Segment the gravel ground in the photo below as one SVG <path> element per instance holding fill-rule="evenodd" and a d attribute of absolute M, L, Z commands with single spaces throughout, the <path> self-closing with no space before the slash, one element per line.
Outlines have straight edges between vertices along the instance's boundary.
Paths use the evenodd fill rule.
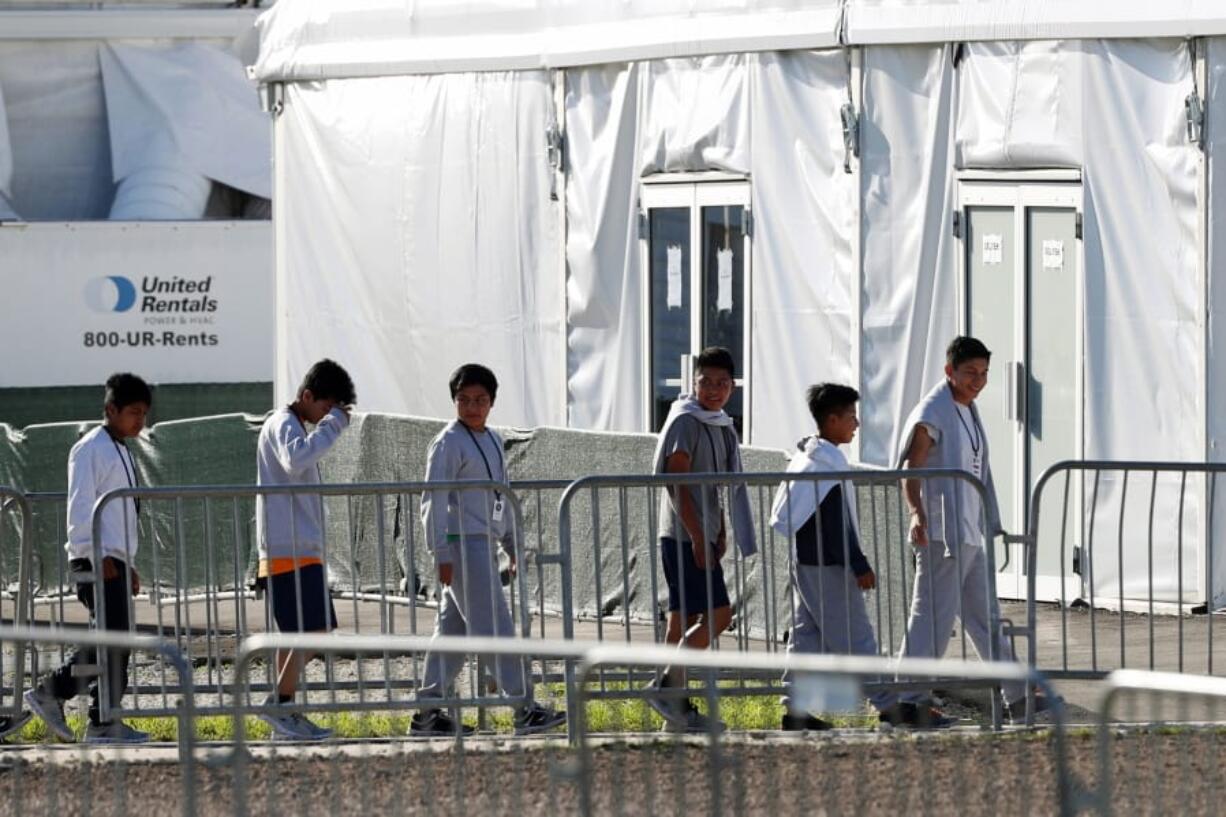
<path fill-rule="evenodd" d="M 812 815 L 945 814 L 978 815 L 1053 814 L 1059 808 L 1051 740 L 1043 734 L 990 735 L 974 731 L 957 734 L 870 736 L 859 733 L 790 737 L 776 733 L 739 734 L 723 742 L 718 794 L 711 782 L 712 760 L 704 740 L 669 741 L 648 737 L 595 745 L 592 796 L 594 814 L 713 814 L 715 796 L 728 814 Z M 310 748 L 253 747 L 247 810 L 260 815 L 357 813 L 367 815 L 579 814 L 580 792 L 574 775 L 576 756 L 556 741 L 470 740 L 462 752 L 447 741 L 400 741 L 334 744 Z M 7 752 L 0 754 L 0 800 L 20 814 L 125 814 L 132 812 L 172 813 L 182 807 L 182 767 L 175 761 L 90 762 L 76 749 L 62 752 Z M 1223 773 L 1219 767 L 1226 736 L 1219 729 L 1174 734 L 1130 732 L 1113 740 L 1116 809 L 1129 814 L 1211 814 L 1219 812 Z M 236 814 L 235 770 L 226 763 L 226 749 L 205 747 L 196 765 L 198 814 Z M 1090 735 L 1074 734 L 1068 740 L 1069 769 L 1080 782 L 1092 785 L 1097 775 L 1096 743 Z"/>

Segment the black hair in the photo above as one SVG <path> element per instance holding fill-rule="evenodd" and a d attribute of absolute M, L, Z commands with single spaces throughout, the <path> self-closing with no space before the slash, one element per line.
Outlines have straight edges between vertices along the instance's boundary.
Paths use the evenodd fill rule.
<path fill-rule="evenodd" d="M 973 337 L 965 336 L 958 336 L 951 341 L 946 351 L 946 362 L 955 369 L 967 360 L 982 359 L 990 361 L 991 353 L 981 341 Z"/>
<path fill-rule="evenodd" d="M 105 384 L 105 404 L 114 406 L 119 410 L 129 405 L 142 402 L 149 406 L 152 406 L 152 391 L 148 384 L 139 376 L 129 373 L 115 373 L 108 378 Z"/>
<path fill-rule="evenodd" d="M 356 403 L 356 395 L 351 377 L 343 367 L 330 359 L 322 359 L 314 364 L 307 373 L 298 389 L 298 393 L 300 397 L 306 390 L 310 390 L 315 400 L 330 399 L 345 407 Z"/>
<path fill-rule="evenodd" d="M 492 370 L 485 366 L 475 363 L 469 363 L 460 366 L 453 373 L 449 381 L 450 394 L 453 401 L 461 389 L 471 386 L 482 386 L 489 395 L 491 403 L 495 401 L 498 388 L 498 382 Z"/>
<path fill-rule="evenodd" d="M 855 405 L 860 398 L 858 391 L 849 386 L 833 383 L 821 383 L 810 386 L 807 391 L 807 402 L 810 413 L 819 427 L 831 415 L 842 411 Z"/>
<path fill-rule="evenodd" d="M 726 347 L 705 347 L 693 360 L 693 370 L 696 374 L 704 368 L 711 367 L 726 370 L 730 377 L 735 377 L 735 366 L 732 354 Z"/>

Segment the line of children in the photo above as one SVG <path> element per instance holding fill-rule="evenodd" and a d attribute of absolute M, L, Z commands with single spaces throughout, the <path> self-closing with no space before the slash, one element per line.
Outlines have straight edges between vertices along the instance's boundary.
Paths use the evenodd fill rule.
<path fill-rule="evenodd" d="M 990 632 L 983 534 L 1001 530 L 985 435 L 974 401 L 986 383 L 991 354 L 976 338 L 958 337 L 948 347 L 945 377 L 910 414 L 899 449 L 899 468 L 948 467 L 969 471 L 987 487 L 987 507 L 967 484 L 953 479 L 904 480 L 916 565 L 913 601 L 901 656 L 941 657 L 957 612 L 979 655 L 1015 661 L 1004 635 Z M 844 481 L 793 480 L 780 485 L 771 512 L 771 526 L 792 541 L 794 620 L 788 651 L 875 655 L 879 650 L 861 593 L 875 588 L 876 576 L 861 548 L 854 489 Z M 746 486 L 678 485 L 662 489 L 657 533 L 668 597 L 667 643 L 690 649 L 708 649 L 730 625 L 733 613 L 721 563 L 728 546 L 727 505 L 736 543 L 747 557 L 757 551 L 754 527 Z M 429 491 L 422 499 L 422 519 L 443 591 L 433 636 L 515 636 L 510 611 L 499 581 L 498 546 L 505 552 L 513 575 L 519 543 L 513 512 L 497 490 L 485 489 Z M 337 626 L 326 575 L 325 510 L 321 495 L 257 496 L 258 584 L 265 592 L 269 617 L 281 632 L 329 632 Z M 80 600 L 95 618 L 91 514 L 97 499 L 110 490 L 139 485 L 136 463 L 124 442 L 139 435 L 153 400 L 148 385 L 132 374 L 116 374 L 106 382 L 105 423 L 81 439 L 69 454 L 68 550 Z M 338 363 L 322 359 L 309 370 L 291 404 L 271 414 L 261 430 L 256 454 L 259 486 L 321 484 L 319 465 L 347 427 L 355 396 L 352 380 Z M 695 392 L 677 398 L 658 437 L 653 469 L 656 474 L 741 473 L 740 441 L 725 408 L 734 391 L 735 364 L 729 350 L 712 346 L 694 358 Z M 507 481 L 503 440 L 486 424 L 499 390 L 495 373 L 477 363 L 457 368 L 448 384 L 457 415 L 430 443 L 426 473 L 428 482 Z M 787 470 L 795 474 L 848 471 L 850 465 L 839 447 L 852 441 L 858 427 L 858 393 L 848 386 L 826 383 L 810 387 L 806 399 L 818 433 L 801 440 Z M 95 742 L 142 742 L 149 737 L 118 720 L 102 721 L 97 680 L 76 674 L 73 667 L 96 661 L 93 651 L 81 649 L 25 695 L 26 704 L 62 739 L 72 740 L 62 702 L 89 689 L 92 695 L 86 739 Z M 139 502 L 129 499 L 108 506 L 100 524 L 106 629 L 129 630 L 132 597 L 141 587 L 134 565 Z M 487 663 L 503 694 L 519 702 L 514 720 L 516 734 L 543 732 L 564 724 L 567 715 L 534 702 L 529 668 L 524 661 L 500 657 Z M 306 655 L 287 652 L 276 654 L 276 690 L 267 703 L 286 706 L 283 714 L 263 714 L 279 739 L 320 740 L 331 735 L 292 707 Z M 650 702 L 671 730 L 722 730 L 678 691 L 687 685 L 684 669 L 670 666 L 653 681 Z M 938 728 L 952 723 L 920 693 L 880 693 L 870 699 L 884 723 Z M 447 697 L 465 661 L 461 655 L 429 653 L 418 701 Z M 412 717 L 409 735 L 431 737 L 473 732 L 437 707 L 425 706 Z M 830 724 L 800 707 L 786 675 L 784 730 L 827 729 Z M 128 683 L 128 652 L 112 649 L 108 654 L 110 706 L 118 706 Z M 1007 711 L 1020 716 L 1026 689 L 1017 684 L 1003 687 Z M 29 714 L 0 722 L 0 738 L 22 727 Z M 1039 695 L 1038 711 L 1050 705 Z"/>

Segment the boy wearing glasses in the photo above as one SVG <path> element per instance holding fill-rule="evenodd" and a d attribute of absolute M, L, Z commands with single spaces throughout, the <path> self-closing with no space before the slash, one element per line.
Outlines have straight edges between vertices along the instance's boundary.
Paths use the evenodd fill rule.
<path fill-rule="evenodd" d="M 511 613 L 500 583 L 495 543 L 509 556 L 512 575 L 516 569 L 517 531 L 509 498 L 496 490 L 477 488 L 469 490 L 440 490 L 424 493 L 421 505 L 427 543 L 434 553 L 442 592 L 433 636 L 515 636 Z M 493 371 L 479 364 L 464 364 L 453 373 L 449 385 L 457 416 L 432 440 L 427 457 L 426 482 L 477 481 L 507 483 L 502 437 L 486 425 L 499 386 Z M 506 655 L 486 662 L 504 695 L 523 701 L 514 714 L 515 734 L 535 734 L 563 725 L 567 715 L 535 702 L 527 663 Z M 419 702 L 447 696 L 466 659 L 460 654 L 428 653 L 423 683 L 417 694 Z M 473 733 L 472 727 L 461 724 L 437 707 L 425 707 L 412 717 L 409 735 L 428 737 Z"/>
<path fill-rule="evenodd" d="M 727 550 L 728 536 L 720 485 L 675 485 L 660 492 L 658 535 L 669 606 L 666 642 L 694 649 L 707 649 L 730 624 L 732 613 L 721 561 Z M 730 351 L 719 346 L 705 349 L 694 359 L 695 394 L 680 396 L 672 406 L 660 434 L 654 458 L 655 474 L 741 473 L 740 443 L 731 417 L 723 410 L 734 390 L 734 361 Z M 689 699 L 661 695 L 648 698 L 650 704 L 665 720 L 665 727 L 683 731 L 707 731 L 724 727 L 701 714 Z M 746 556 L 756 551 L 756 544 L 747 490 L 744 485 L 728 486 L 736 542 Z M 658 689 L 687 686 L 682 668 L 666 668 L 652 684 Z"/>

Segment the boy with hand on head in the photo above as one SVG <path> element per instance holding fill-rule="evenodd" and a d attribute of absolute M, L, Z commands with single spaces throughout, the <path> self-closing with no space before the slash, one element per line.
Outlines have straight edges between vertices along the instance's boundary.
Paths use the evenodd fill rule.
<path fill-rule="evenodd" d="M 328 587 L 324 557 L 325 507 L 321 495 L 301 494 L 256 495 L 259 565 L 256 584 L 266 593 L 268 611 L 281 633 L 320 633 L 333 631 L 337 622 Z M 348 426 L 356 392 L 347 370 L 326 358 L 314 364 L 303 379 L 294 402 L 272 413 L 262 426 L 257 445 L 257 484 L 261 486 L 316 485 L 323 483 L 319 465 Z M 333 734 L 288 708 L 292 706 L 302 668 L 313 656 L 292 651 L 276 652 L 276 689 L 266 703 L 287 706 L 284 712 L 260 714 L 272 728 L 276 740 L 321 740 Z M 315 425 L 308 434 L 306 425 Z"/>
<path fill-rule="evenodd" d="M 470 490 L 435 490 L 422 495 L 422 515 L 427 543 L 435 555 L 442 594 L 433 636 L 478 636 L 515 637 L 511 613 L 500 582 L 495 545 L 502 546 L 515 573 L 518 534 L 510 501 L 497 490 L 482 488 Z M 497 396 L 498 384 L 494 373 L 485 366 L 470 363 L 457 368 L 448 385 L 457 415 L 430 443 L 425 480 L 432 482 L 478 481 L 507 483 L 503 440 L 486 423 Z M 534 702 L 529 668 L 523 660 L 501 655 L 488 661 L 495 681 L 506 696 L 523 701 L 514 714 L 514 732 L 520 735 L 544 732 L 566 723 L 566 714 Z M 427 702 L 447 695 L 464 665 L 464 655 L 427 653 L 424 679 L 416 699 Z M 474 730 L 435 707 L 422 709 L 411 718 L 409 735 L 426 737 L 471 734 Z"/>
<path fill-rule="evenodd" d="M 773 502 L 771 522 L 773 529 L 793 540 L 793 565 L 794 622 L 787 652 L 878 655 L 878 647 L 862 593 L 876 587 L 876 575 L 861 549 L 854 487 L 846 481 L 795 480 L 781 484 Z M 859 426 L 856 406 L 860 393 L 848 386 L 823 382 L 808 389 L 806 401 L 819 433 L 801 440 L 786 470 L 792 473 L 846 472 L 852 469 L 839 446 L 851 443 Z M 790 690 L 784 701 L 787 710 L 782 719 L 783 730 L 828 730 L 831 724 L 799 708 L 790 693 L 793 680 L 785 673 L 784 684 Z M 892 722 L 896 716 L 894 695 L 882 691 L 870 698 L 882 721 Z"/>
<path fill-rule="evenodd" d="M 897 459 L 900 468 L 945 468 L 965 470 L 980 480 L 986 489 L 986 506 L 970 483 L 949 478 L 904 481 L 904 493 L 910 509 L 910 538 L 916 557 L 913 597 L 902 654 L 907 657 L 938 658 L 946 651 L 955 618 L 961 608 L 962 626 L 982 660 L 1015 661 L 1011 645 L 1001 632 L 991 630 L 991 621 L 1000 619 L 997 598 L 988 598 L 984 543 L 1002 532 L 986 436 L 974 401 L 987 382 L 991 353 L 980 340 L 960 335 L 947 346 L 945 376 L 913 411 L 905 424 Z M 905 721 L 921 726 L 946 726 L 952 722 L 932 706 L 923 692 L 902 695 Z M 1011 682 L 1002 688 L 1007 711 L 1015 718 L 1025 712 L 1025 685 Z M 1036 696 L 1036 711 L 1048 708 L 1047 698 Z"/>
<path fill-rule="evenodd" d="M 94 573 L 93 510 L 99 498 L 112 490 L 137 487 L 140 483 L 135 461 L 125 442 L 140 435 L 153 400 L 149 386 L 135 374 L 113 374 L 106 382 L 103 425 L 87 433 L 71 449 L 68 460 L 67 550 L 70 569 L 77 583 L 77 597 L 89 611 L 92 625 L 96 627 L 99 611 Z M 26 704 L 59 737 L 70 742 L 75 738 L 64 717 L 63 703 L 89 689 L 91 701 L 85 738 L 87 743 L 143 743 L 150 737 L 117 719 L 103 722 L 100 714 L 101 678 L 74 675 L 74 666 L 98 663 L 94 649 L 74 649 L 64 664 L 24 695 Z M 140 577 L 132 563 L 138 544 L 139 501 L 130 497 L 110 503 L 103 510 L 99 529 L 103 596 L 100 604 L 106 630 L 129 631 L 132 596 L 140 592 Z M 129 651 L 111 648 L 106 653 L 107 690 L 111 707 L 119 707 L 128 684 Z"/>
<path fill-rule="evenodd" d="M 695 649 L 707 649 L 731 623 L 732 613 L 721 561 L 727 550 L 727 535 L 720 485 L 674 485 L 661 491 L 657 532 L 668 596 L 669 616 L 665 642 Z M 680 395 L 671 408 L 659 436 L 654 458 L 654 474 L 741 473 L 740 441 L 733 426 L 733 418 L 723 410 L 734 390 L 734 361 L 730 351 L 719 346 L 704 349 L 694 360 L 695 387 L 693 395 Z M 700 713 L 689 699 L 653 694 L 647 701 L 665 720 L 665 728 L 698 732 L 724 728 Z M 749 494 L 744 484 L 730 486 L 731 516 L 738 545 L 746 557 L 757 551 Z M 666 668 L 652 684 L 655 689 L 684 688 L 687 682 L 683 668 Z"/>

